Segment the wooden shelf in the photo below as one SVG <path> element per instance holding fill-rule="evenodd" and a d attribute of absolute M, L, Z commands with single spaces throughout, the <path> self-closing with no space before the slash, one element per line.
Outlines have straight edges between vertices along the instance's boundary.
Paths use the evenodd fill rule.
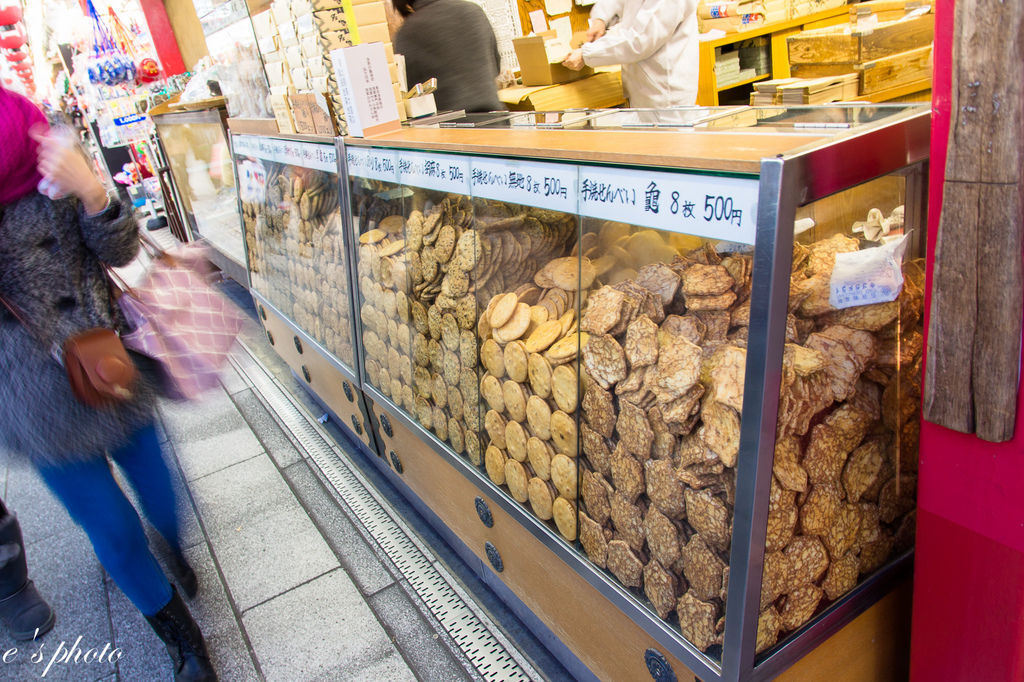
<path fill-rule="evenodd" d="M 729 84 L 718 86 L 717 89 L 719 92 L 750 84 L 758 81 L 770 78 L 771 74 L 769 71 L 744 80 L 729 83 Z"/>
<path fill-rule="evenodd" d="M 898 86 L 877 91 L 859 98 L 867 100 L 873 103 L 880 103 L 915 93 L 930 90 L 932 86 L 932 79 L 923 79 L 904 84 Z"/>

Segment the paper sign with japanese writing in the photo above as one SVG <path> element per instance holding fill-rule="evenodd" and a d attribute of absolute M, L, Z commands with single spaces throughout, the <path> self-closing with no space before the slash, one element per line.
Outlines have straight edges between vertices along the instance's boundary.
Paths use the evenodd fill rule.
<path fill-rule="evenodd" d="M 588 217 L 613 220 L 691 235 L 753 245 L 755 238 L 759 184 L 756 178 L 741 178 L 665 172 L 639 169 L 580 167 L 579 204 L 581 214 Z"/>
<path fill-rule="evenodd" d="M 371 179 L 398 184 L 398 173 L 397 152 L 393 150 L 368 147 L 347 146 L 345 152 L 349 177 Z"/>
<path fill-rule="evenodd" d="M 368 43 L 334 50 L 330 54 L 338 83 L 350 136 L 363 137 L 400 129 L 400 121 L 385 50 L 383 43 Z"/>
<path fill-rule="evenodd" d="M 403 151 L 398 158 L 399 181 L 406 185 L 439 191 L 470 195 L 470 174 L 468 158 L 460 156 L 410 152 Z"/>
<path fill-rule="evenodd" d="M 841 309 L 896 300 L 903 287 L 902 260 L 907 247 L 906 234 L 899 238 L 884 245 L 846 253 L 837 253 L 830 279 L 830 293 L 829 302 L 835 309 Z"/>
<path fill-rule="evenodd" d="M 320 144 L 249 135 L 232 135 L 232 147 L 235 155 L 267 160 L 294 166 L 319 170 L 331 173 L 337 173 L 337 153 L 333 144 Z"/>
<path fill-rule="evenodd" d="M 578 203 L 576 187 L 578 176 L 577 167 L 570 165 L 551 163 L 518 161 L 494 158 L 475 157 L 470 160 L 470 178 L 473 196 L 571 213 L 577 213 Z"/>

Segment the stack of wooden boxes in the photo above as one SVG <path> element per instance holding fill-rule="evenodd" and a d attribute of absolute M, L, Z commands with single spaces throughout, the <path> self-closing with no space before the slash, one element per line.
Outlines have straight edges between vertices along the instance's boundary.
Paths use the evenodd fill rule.
<path fill-rule="evenodd" d="M 384 0 L 274 0 L 270 9 L 252 16 L 253 24 L 271 88 L 271 101 L 280 132 L 316 135 L 347 134 L 346 118 L 330 56 L 332 50 L 363 43 L 380 42 L 385 46 L 396 102 L 401 102 L 398 85 L 398 73 L 386 18 Z"/>
<path fill-rule="evenodd" d="M 930 89 L 932 40 L 934 33 L 934 16 L 928 6 L 913 7 L 901 0 L 880 0 L 861 4 L 852 9 L 848 24 L 801 32 L 786 39 L 792 75 L 800 78 L 831 76 L 850 73 L 858 75 L 858 97 L 884 102 L 888 95 Z M 904 8 L 893 10 L 896 4 Z M 880 11 L 872 12 L 872 7 Z"/>

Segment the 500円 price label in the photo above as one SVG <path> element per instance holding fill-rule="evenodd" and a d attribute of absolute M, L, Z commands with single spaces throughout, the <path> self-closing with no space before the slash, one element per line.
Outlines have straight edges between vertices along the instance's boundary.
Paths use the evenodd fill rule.
<path fill-rule="evenodd" d="M 470 195 L 469 179 L 470 175 L 468 158 L 451 155 L 419 153 L 403 151 L 398 157 L 397 163 L 400 182 L 406 185 L 439 191 Z"/>
<path fill-rule="evenodd" d="M 577 193 L 578 169 L 574 166 L 562 164 L 529 162 L 501 159 L 474 157 L 470 164 L 470 179 L 473 196 L 576 214 L 578 207 L 578 197 Z"/>
<path fill-rule="evenodd" d="M 345 149 L 349 177 L 371 179 L 398 184 L 398 171 L 397 152 L 393 150 L 368 147 L 358 147 L 350 146 Z"/>
<path fill-rule="evenodd" d="M 232 148 L 235 155 L 267 160 L 297 167 L 319 170 L 331 173 L 337 173 L 337 153 L 333 144 L 322 144 L 248 135 L 233 135 L 232 140 Z"/>
<path fill-rule="evenodd" d="M 758 179 L 712 176 L 633 169 L 581 167 L 579 179 L 579 210 L 583 216 L 618 221 L 708 238 L 748 244 L 754 244 L 757 212 Z"/>

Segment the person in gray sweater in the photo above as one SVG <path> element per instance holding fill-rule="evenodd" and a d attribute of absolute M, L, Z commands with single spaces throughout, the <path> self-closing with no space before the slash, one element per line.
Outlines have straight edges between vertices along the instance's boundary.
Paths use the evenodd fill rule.
<path fill-rule="evenodd" d="M 464 110 L 468 112 L 483 112 L 505 109 L 498 98 L 496 80 L 500 72 L 500 59 L 495 34 L 485 13 L 480 7 L 465 0 L 393 0 L 394 7 L 405 19 L 394 40 L 394 51 L 405 56 L 409 87 L 436 77 L 438 82 L 435 100 L 439 111 Z"/>
<path fill-rule="evenodd" d="M 112 289 L 103 267 L 130 264 L 139 249 L 139 234 L 131 208 L 108 196 L 76 145 L 49 131 L 43 114 L 25 98 L 0 88 L 0 297 L 0 440 L 0 448 L 31 463 L 74 521 L 84 529 L 105 569 L 163 640 L 173 660 L 176 680 L 216 680 L 202 636 L 179 594 L 169 582 L 150 549 L 138 515 L 112 474 L 111 462 L 117 463 L 136 491 L 143 513 L 168 544 L 171 569 L 186 596 L 195 596 L 197 578 L 182 555 L 176 498 L 155 425 L 156 373 L 147 371 L 140 357 L 140 376 L 128 401 L 100 408 L 85 406 L 73 396 L 66 372 L 53 352 L 70 336 L 99 326 L 126 332 L 126 323 L 112 297 Z M 40 186 L 55 198 L 40 194 Z"/>

